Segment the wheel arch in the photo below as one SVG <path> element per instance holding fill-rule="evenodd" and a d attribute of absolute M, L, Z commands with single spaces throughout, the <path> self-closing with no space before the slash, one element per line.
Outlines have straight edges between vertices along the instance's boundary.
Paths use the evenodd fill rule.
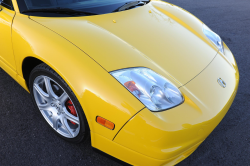
<path fill-rule="evenodd" d="M 29 89 L 29 77 L 32 70 L 37 66 L 42 63 L 45 63 L 39 59 L 38 59 L 34 57 L 27 57 L 23 60 L 22 65 L 22 71 L 23 77 L 26 83 L 26 85 Z"/>
<path fill-rule="evenodd" d="M 69 80 L 67 79 L 66 78 L 58 68 L 50 63 L 51 62 L 47 61 L 41 57 L 39 56 L 33 55 L 35 56 L 27 56 L 23 59 L 20 68 L 21 66 L 21 70 L 23 78 L 25 81 L 28 88 L 29 88 L 29 78 L 32 70 L 37 66 L 42 63 L 46 64 L 48 66 L 52 69 L 62 78 L 75 94 L 76 96 L 76 89 L 74 89 L 72 85 L 71 85 Z"/>
<path fill-rule="evenodd" d="M 48 66 L 56 72 L 68 85 L 75 94 L 75 88 L 74 90 L 72 86 L 69 82 L 58 69 L 50 63 L 41 57 L 33 56 L 27 56 L 22 60 L 21 67 L 22 75 L 25 81 L 28 88 L 29 88 L 29 78 L 32 70 L 37 66 L 42 63 L 46 64 Z"/>

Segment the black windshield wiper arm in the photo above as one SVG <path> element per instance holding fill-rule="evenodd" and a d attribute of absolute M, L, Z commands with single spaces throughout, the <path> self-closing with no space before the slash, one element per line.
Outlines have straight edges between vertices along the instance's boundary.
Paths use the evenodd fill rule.
<path fill-rule="evenodd" d="M 149 2 L 151 1 L 149 0 L 143 0 L 139 1 L 134 1 L 128 2 L 123 5 L 117 9 L 112 12 L 115 12 L 122 11 L 137 7 L 138 6 L 143 6 Z"/>
<path fill-rule="evenodd" d="M 68 8 L 45 8 L 43 9 L 34 9 L 22 11 L 22 13 L 37 12 L 41 12 L 56 13 L 67 13 L 75 15 L 75 14 L 79 14 L 92 15 L 98 15 L 95 13 L 88 12 L 75 10 Z"/>

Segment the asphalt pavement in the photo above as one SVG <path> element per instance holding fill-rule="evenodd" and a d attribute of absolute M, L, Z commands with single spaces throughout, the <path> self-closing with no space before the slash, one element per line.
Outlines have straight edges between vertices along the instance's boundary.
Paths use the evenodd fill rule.
<path fill-rule="evenodd" d="M 250 0 L 244 0 L 169 0 L 169 2 L 179 6 L 190 12 L 199 18 L 213 30 L 221 36 L 234 54 L 240 71 L 240 86 L 235 100 L 228 113 L 219 125 L 212 133 L 191 156 L 181 162 L 178 166 L 233 166 L 237 165 L 244 166 L 250 165 L 250 68 Z M 55 135 L 42 118 L 39 112 L 33 105 L 29 94 L 10 77 L 4 71 L 0 69 L 0 104 L 1 108 L 0 113 L 0 166 L 31 165 L 44 165 L 53 166 L 57 165 L 68 166 L 85 166 L 118 166 L 126 164 L 95 150 L 91 147 L 90 138 L 83 143 L 79 144 L 73 144 L 66 142 Z"/>

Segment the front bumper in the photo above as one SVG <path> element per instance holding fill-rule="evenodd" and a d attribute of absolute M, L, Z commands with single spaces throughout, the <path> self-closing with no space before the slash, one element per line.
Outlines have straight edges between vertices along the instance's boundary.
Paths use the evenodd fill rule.
<path fill-rule="evenodd" d="M 155 147 L 150 146 L 150 142 L 144 141 L 146 137 L 140 136 L 140 130 L 145 132 L 149 134 L 152 131 L 149 129 L 142 129 L 146 126 L 141 126 L 141 124 L 137 123 L 143 115 L 143 114 L 148 112 L 147 108 L 142 111 L 133 119 L 132 119 L 118 135 L 114 141 L 112 141 L 98 134 L 91 132 L 92 146 L 119 159 L 132 165 L 143 166 L 169 166 L 174 165 L 180 162 L 186 158 L 193 153 L 218 124 L 226 114 L 231 105 L 234 100 L 237 90 L 238 85 L 237 84 L 235 91 L 222 110 L 214 118 L 207 122 L 201 124 L 197 124 L 197 127 L 187 129 L 183 127 L 183 129 L 179 131 L 180 135 L 175 138 L 177 142 L 177 140 L 184 140 L 186 136 L 191 137 L 191 141 L 181 143 L 179 147 L 170 149 L 167 151 L 162 151 L 164 146 L 159 145 Z M 145 155 L 145 153 L 154 154 L 155 150 L 162 154 L 166 156 L 168 155 L 173 157 L 162 159 L 158 159 L 151 156 Z M 139 133 L 132 133 L 128 130 L 132 128 L 137 128 Z M 170 147 L 173 143 L 166 138 L 166 142 Z M 162 140 L 160 136 L 159 139 L 151 142 L 151 143 L 155 143 Z M 160 133 L 164 134 L 166 132 L 164 130 Z M 204 125 L 206 128 L 204 131 Z M 152 133 L 153 136 L 156 133 Z M 117 141 L 122 141 L 121 143 Z M 185 102 L 183 105 L 187 103 Z M 200 130 L 197 128 L 201 128 Z M 178 132 L 176 133 L 178 136 Z M 189 110 L 186 111 L 189 112 Z M 175 131 L 172 132 L 175 133 Z"/>
<path fill-rule="evenodd" d="M 191 154 L 206 138 L 210 134 L 223 118 L 229 109 L 234 99 L 237 92 L 239 81 L 239 75 L 238 68 L 227 61 L 225 59 L 222 55 L 218 54 L 212 63 L 199 75 L 185 86 L 180 88 L 181 92 L 184 94 L 185 102 L 181 105 L 175 108 L 165 111 L 156 113 L 152 112 L 145 108 L 127 123 L 115 138 L 114 143 L 118 146 L 122 147 L 122 149 L 119 148 L 110 154 L 133 165 L 173 165 L 179 162 Z M 217 81 L 218 78 L 222 78 L 227 84 L 226 89 L 220 86 Z M 125 154 L 126 149 L 131 152 Z M 120 156 L 118 151 L 122 151 Z"/>

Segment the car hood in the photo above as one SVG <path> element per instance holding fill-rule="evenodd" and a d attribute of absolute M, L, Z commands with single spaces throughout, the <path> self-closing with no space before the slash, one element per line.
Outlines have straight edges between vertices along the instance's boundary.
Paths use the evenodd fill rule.
<path fill-rule="evenodd" d="M 213 59 L 216 56 L 217 50 L 205 36 L 202 31 L 202 22 L 189 13 L 178 7 L 161 1 L 152 1 L 148 4 L 138 8 L 120 12 L 94 16 L 80 17 L 56 18 L 34 17 L 29 17 L 33 20 L 57 33 L 83 51 L 94 60 L 98 63 L 106 70 L 110 72 L 115 70 L 132 67 L 147 67 L 159 73 L 179 85 L 183 85 L 189 81 L 202 71 Z"/>

